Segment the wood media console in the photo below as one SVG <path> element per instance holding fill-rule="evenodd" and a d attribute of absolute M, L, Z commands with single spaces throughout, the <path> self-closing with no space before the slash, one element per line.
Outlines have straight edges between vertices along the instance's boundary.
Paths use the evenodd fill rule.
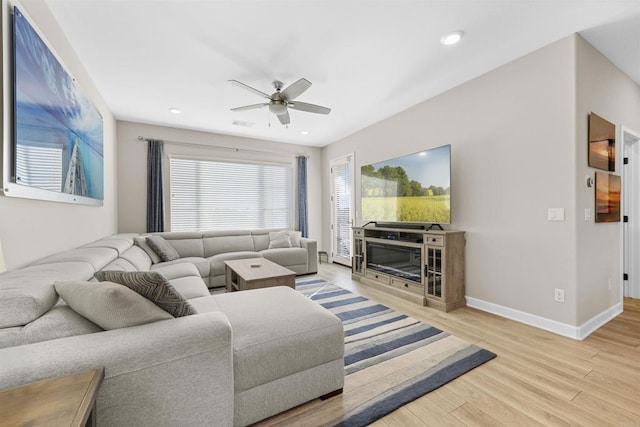
<path fill-rule="evenodd" d="M 450 311 L 466 305 L 465 296 L 465 239 L 463 231 L 368 226 L 364 227 L 353 227 L 354 252 L 352 262 L 352 278 L 364 284 L 414 302 L 444 311 Z"/>

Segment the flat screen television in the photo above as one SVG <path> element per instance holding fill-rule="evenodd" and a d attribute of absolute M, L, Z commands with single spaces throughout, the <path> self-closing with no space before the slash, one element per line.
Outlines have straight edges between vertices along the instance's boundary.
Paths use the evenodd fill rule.
<path fill-rule="evenodd" d="M 93 205 L 101 205 L 104 198 L 104 176 L 103 121 L 101 115 L 85 95 L 73 77 L 69 74 L 25 15 L 18 7 L 14 7 L 12 16 L 13 114 L 12 181 L 14 185 L 6 195 Z"/>
<path fill-rule="evenodd" d="M 361 166 L 361 216 L 364 221 L 383 223 L 406 223 L 451 224 L 450 182 L 451 176 L 451 145 L 439 147 L 372 164 Z"/>

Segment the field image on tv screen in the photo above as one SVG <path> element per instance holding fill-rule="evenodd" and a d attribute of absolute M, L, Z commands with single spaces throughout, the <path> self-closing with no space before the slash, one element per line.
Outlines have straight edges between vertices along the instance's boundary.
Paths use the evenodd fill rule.
<path fill-rule="evenodd" d="M 450 187 L 450 144 L 440 147 L 381 162 L 361 166 L 361 214 L 363 220 L 382 222 L 407 222 L 449 224 L 451 220 Z"/>

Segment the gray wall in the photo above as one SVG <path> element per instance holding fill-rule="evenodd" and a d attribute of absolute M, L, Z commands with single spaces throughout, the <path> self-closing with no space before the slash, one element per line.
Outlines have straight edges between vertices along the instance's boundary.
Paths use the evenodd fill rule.
<path fill-rule="evenodd" d="M 0 196 L 0 236 L 8 269 L 18 268 L 34 260 L 60 251 L 79 246 L 115 232 L 117 228 L 117 213 L 115 163 L 116 149 L 115 140 L 116 124 L 115 120 L 82 64 L 68 43 L 63 32 L 51 14 L 44 2 L 33 0 L 22 0 L 23 8 L 62 62 L 78 82 L 103 117 L 104 135 L 104 203 L 103 207 L 81 206 L 54 202 L 23 199 Z"/>
<path fill-rule="evenodd" d="M 594 177 L 597 170 L 588 167 L 586 144 L 588 137 L 588 113 L 593 112 L 617 125 L 622 125 L 640 133 L 640 87 L 631 80 L 587 42 L 578 36 L 576 40 L 577 75 L 576 82 L 577 93 L 576 102 L 576 138 L 575 154 L 577 167 L 575 195 L 579 208 L 576 213 L 577 221 L 577 262 L 578 304 L 577 323 L 582 324 L 622 300 L 622 283 L 621 270 L 622 246 L 621 223 L 597 223 L 584 221 L 584 208 L 594 209 L 595 189 L 587 190 L 584 181 L 587 175 Z M 618 128 L 616 147 L 616 162 L 615 175 L 622 175 L 622 143 Z M 611 280 L 611 291 L 607 285 Z"/>
<path fill-rule="evenodd" d="M 619 275 L 619 225 L 584 224 L 584 207 L 593 207 L 593 194 L 583 194 L 586 165 L 586 110 L 610 114 L 613 122 L 639 129 L 638 88 L 578 36 L 571 36 L 534 52 L 326 147 L 323 152 L 324 199 L 329 200 L 329 160 L 355 151 L 356 171 L 356 205 L 359 201 L 359 169 L 362 165 L 446 144 L 452 145 L 452 228 L 466 231 L 466 296 L 509 310 L 516 318 L 519 313 L 566 325 L 579 325 L 620 300 L 619 295 L 602 293 L 600 276 L 609 276 L 618 281 Z M 547 208 L 565 208 L 565 221 L 547 221 Z M 554 288 L 565 289 L 565 304 L 554 302 Z M 609 85 L 629 93 L 616 100 L 608 91 Z M 591 78 L 603 86 L 587 97 L 585 86 L 592 86 Z M 330 228 L 325 220 L 324 241 L 330 243 Z M 603 77 L 593 65 L 607 69 Z M 324 218 L 331 218 L 328 204 L 324 211 Z M 576 90 L 581 92 L 576 109 Z M 596 99 L 598 93 L 607 99 Z M 590 249 L 581 247 L 588 242 Z"/>
<path fill-rule="evenodd" d="M 144 232 L 146 227 L 146 174 L 147 144 L 136 139 L 140 136 L 165 140 L 165 176 L 168 172 L 168 160 L 171 155 L 193 156 L 216 159 L 230 159 L 254 161 L 269 161 L 281 163 L 289 163 L 294 165 L 294 186 L 295 184 L 295 154 L 308 155 L 308 213 L 310 238 L 322 239 L 322 223 L 319 194 L 321 193 L 321 150 L 318 148 L 232 136 L 122 121 L 118 121 L 118 196 L 119 200 L 118 221 L 120 232 Z M 168 180 L 165 184 L 165 200 L 170 203 Z M 211 146 L 229 147 L 240 151 L 212 148 Z"/>

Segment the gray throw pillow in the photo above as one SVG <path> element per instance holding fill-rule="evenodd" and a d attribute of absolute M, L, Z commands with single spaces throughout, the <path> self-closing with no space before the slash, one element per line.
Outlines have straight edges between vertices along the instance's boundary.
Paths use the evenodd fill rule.
<path fill-rule="evenodd" d="M 161 260 L 166 262 L 181 258 L 176 250 L 163 237 L 159 236 L 150 236 L 146 238 L 146 241 L 153 251 L 157 253 Z"/>
<path fill-rule="evenodd" d="M 121 284 L 135 291 L 175 317 L 181 317 L 197 313 L 190 303 L 168 282 L 168 280 L 158 272 L 136 272 L 114 271 L 97 271 L 94 276 L 100 281 L 108 281 Z"/>
<path fill-rule="evenodd" d="M 268 249 L 281 248 L 289 248 L 292 246 L 289 237 L 289 233 L 288 229 L 283 231 L 273 232 L 269 232 L 269 244 Z"/>
<path fill-rule="evenodd" d="M 124 328 L 174 318 L 170 314 L 134 291 L 125 286 L 110 282 L 55 282 L 55 288 L 57 292 L 67 304 L 74 311 L 97 325 L 106 330 Z"/>
<path fill-rule="evenodd" d="M 161 262 L 161 258 L 158 255 L 149 245 L 146 241 L 146 237 L 142 236 L 137 236 L 133 238 L 135 245 L 139 247 L 144 250 L 151 259 L 152 263 L 155 264 Z"/>

